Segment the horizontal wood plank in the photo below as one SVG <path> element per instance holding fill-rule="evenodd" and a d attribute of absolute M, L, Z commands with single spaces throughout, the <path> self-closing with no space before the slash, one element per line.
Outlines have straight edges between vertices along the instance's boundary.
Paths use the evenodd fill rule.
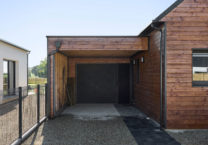
<path fill-rule="evenodd" d="M 185 0 L 171 12 L 165 16 L 162 20 L 166 22 L 167 30 L 167 47 L 166 45 L 167 53 L 167 85 L 167 128 L 183 128 L 187 129 L 202 128 L 208 128 L 208 87 L 192 87 L 192 49 L 195 48 L 195 49 L 208 48 L 208 0 Z"/>

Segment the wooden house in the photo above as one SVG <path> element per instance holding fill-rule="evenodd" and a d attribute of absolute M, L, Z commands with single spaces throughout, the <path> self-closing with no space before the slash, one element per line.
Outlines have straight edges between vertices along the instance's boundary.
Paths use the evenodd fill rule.
<path fill-rule="evenodd" d="M 49 90 L 48 94 L 50 102 L 48 106 L 51 117 L 55 116 L 65 105 L 68 101 L 67 92 L 69 92 L 71 99 L 71 104 L 82 103 L 116 103 L 127 104 L 132 103 L 149 116 L 161 124 L 164 128 L 177 129 L 196 129 L 208 128 L 208 0 L 178 0 L 159 16 L 143 31 L 137 36 L 47 36 L 48 52 L 48 72 Z"/>

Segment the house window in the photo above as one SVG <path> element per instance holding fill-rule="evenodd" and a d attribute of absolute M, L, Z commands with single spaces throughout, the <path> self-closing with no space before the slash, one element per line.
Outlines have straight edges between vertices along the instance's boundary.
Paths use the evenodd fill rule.
<path fill-rule="evenodd" d="M 15 63 L 14 61 L 4 60 L 3 63 L 3 92 L 4 96 L 14 95 L 15 93 Z"/>
<path fill-rule="evenodd" d="M 195 86 L 208 86 L 208 50 L 193 50 L 192 57 L 192 64 L 193 78 L 192 85 Z"/>

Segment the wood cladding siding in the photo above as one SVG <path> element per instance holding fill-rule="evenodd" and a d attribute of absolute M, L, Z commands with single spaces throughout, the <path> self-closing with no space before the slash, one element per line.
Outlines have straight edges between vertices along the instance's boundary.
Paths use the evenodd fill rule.
<path fill-rule="evenodd" d="M 166 44 L 167 54 L 167 104 L 167 128 L 186 128 L 190 129 L 199 128 L 208 128 L 208 87 L 192 87 L 192 48 L 203 48 L 208 49 L 208 0 L 185 0 L 181 4 L 161 20 L 166 22 L 167 28 L 167 40 Z"/>
<path fill-rule="evenodd" d="M 147 50 L 148 48 L 148 42 L 147 38 L 140 38 L 136 36 L 134 37 L 125 36 L 123 37 L 99 37 L 83 37 L 79 36 L 81 37 L 48 37 L 49 42 L 48 45 L 48 52 L 50 52 L 54 50 L 56 50 L 55 43 L 57 41 L 61 41 L 62 43 L 60 50 L 62 51 L 71 50 L 133 50 L 137 51 L 142 50 Z"/>
<path fill-rule="evenodd" d="M 139 53 L 134 59 L 136 60 L 136 64 L 134 66 L 134 96 L 136 104 L 136 106 L 149 116 L 153 118 L 157 121 L 159 122 L 160 118 L 160 41 L 161 35 L 159 31 L 154 31 L 150 34 L 149 43 L 149 50 L 144 52 Z M 137 73 L 139 73 L 139 80 L 137 83 Z M 144 57 L 144 63 L 141 62 L 141 57 Z M 139 70 L 137 70 L 137 63 L 139 63 Z"/>
<path fill-rule="evenodd" d="M 49 92 L 50 96 L 51 97 L 49 97 L 51 101 L 50 102 L 50 106 L 51 112 L 50 110 L 50 115 L 52 118 L 54 114 L 54 110 L 53 107 L 54 109 L 53 105 L 54 101 L 53 100 L 53 95 L 54 97 L 53 90 L 54 90 L 53 87 L 53 70 L 54 70 L 53 63 L 53 57 L 50 56 L 49 58 L 50 60 L 49 59 L 50 63 L 50 73 L 49 71 L 50 77 L 50 82 L 52 82 L 52 83 L 48 84 L 50 85 L 49 89 L 50 87 L 50 94 Z"/>
<path fill-rule="evenodd" d="M 55 56 L 55 89 L 54 87 L 55 91 L 56 100 L 55 98 L 56 105 L 55 103 L 56 107 L 55 106 L 56 110 L 55 110 L 56 112 L 63 108 L 67 101 L 66 87 L 67 83 L 68 73 L 68 58 L 65 56 L 59 53 L 56 53 Z"/>

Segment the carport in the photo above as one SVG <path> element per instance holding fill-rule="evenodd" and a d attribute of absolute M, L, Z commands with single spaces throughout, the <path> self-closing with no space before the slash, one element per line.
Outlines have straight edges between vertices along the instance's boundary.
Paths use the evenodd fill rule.
<path fill-rule="evenodd" d="M 59 113 L 67 104 L 74 105 L 78 103 L 105 103 L 124 104 L 128 104 L 133 101 L 133 66 L 135 62 L 132 58 L 137 54 L 148 50 L 148 37 L 128 36 L 47 36 L 48 48 L 48 70 L 49 92 L 49 96 L 51 101 L 49 107 L 51 117 L 58 115 Z"/>

